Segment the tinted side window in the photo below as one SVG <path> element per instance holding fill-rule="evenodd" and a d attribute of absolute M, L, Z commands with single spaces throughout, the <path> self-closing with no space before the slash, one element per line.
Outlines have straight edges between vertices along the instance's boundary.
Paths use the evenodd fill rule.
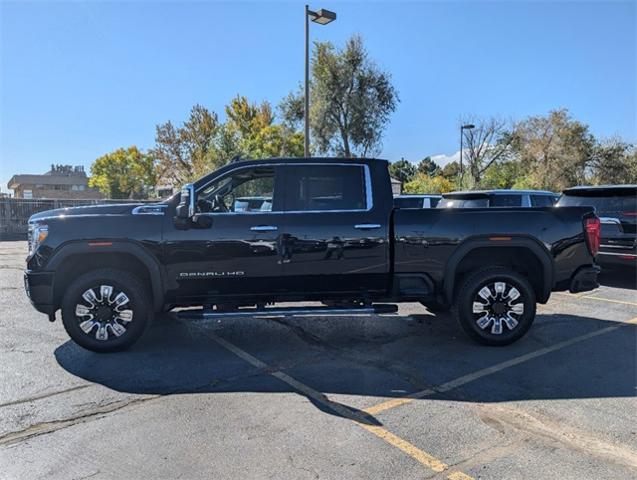
<path fill-rule="evenodd" d="M 437 205 L 437 208 L 479 208 L 488 207 L 488 198 L 484 197 L 476 198 L 467 198 L 469 199 L 454 197 L 450 197 L 446 198 L 442 198 Z"/>
<path fill-rule="evenodd" d="M 280 209 L 278 205 L 274 208 L 274 199 L 275 169 L 271 167 L 242 168 L 232 172 L 208 185 L 197 194 L 198 212 L 230 213 L 244 212 L 266 212 Z"/>
<path fill-rule="evenodd" d="M 365 176 L 363 166 L 327 165 L 307 165 L 302 167 L 293 166 L 285 167 L 285 211 L 324 211 L 347 210 L 366 210 Z"/>
<path fill-rule="evenodd" d="M 534 207 L 549 207 L 554 205 L 554 197 L 549 195 L 531 195 L 531 205 Z"/>
<path fill-rule="evenodd" d="M 490 206 L 495 207 L 517 207 L 521 206 L 522 195 L 492 195 L 490 201 Z"/>
<path fill-rule="evenodd" d="M 394 206 L 398 208 L 423 208 L 423 198 L 394 198 Z"/>
<path fill-rule="evenodd" d="M 440 202 L 440 198 L 436 198 L 432 197 L 431 199 L 430 197 L 430 202 L 431 208 L 435 208 L 438 204 Z"/>

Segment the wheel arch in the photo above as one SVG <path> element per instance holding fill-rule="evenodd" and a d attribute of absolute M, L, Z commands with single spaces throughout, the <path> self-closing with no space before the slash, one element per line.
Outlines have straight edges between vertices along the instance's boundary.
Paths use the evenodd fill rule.
<path fill-rule="evenodd" d="M 554 281 L 553 262 L 550 254 L 547 249 L 534 238 L 509 236 L 508 235 L 471 238 L 463 242 L 450 257 L 445 266 L 443 285 L 443 292 L 445 300 L 450 305 L 453 301 L 454 295 L 464 275 L 482 266 L 487 265 L 512 267 L 517 270 L 526 269 L 529 274 L 529 279 L 535 290 L 537 299 L 540 303 L 544 303 L 548 300 Z"/>
<path fill-rule="evenodd" d="M 47 262 L 46 269 L 55 272 L 53 298 L 55 305 L 59 305 L 66 285 L 74 278 L 91 270 L 104 267 L 120 269 L 132 272 L 148 285 L 152 300 L 152 307 L 155 312 L 160 311 L 164 303 L 162 270 L 155 257 L 143 247 L 130 241 L 100 241 L 90 242 L 83 241 L 68 243 L 57 249 Z"/>

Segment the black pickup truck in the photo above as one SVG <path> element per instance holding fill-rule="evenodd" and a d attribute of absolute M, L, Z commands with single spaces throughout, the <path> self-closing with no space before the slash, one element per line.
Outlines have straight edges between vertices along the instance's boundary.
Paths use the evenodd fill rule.
<path fill-rule="evenodd" d="M 54 320 L 56 311 L 61 308 L 63 324 L 71 338 L 86 349 L 102 352 L 126 349 L 142 335 L 155 313 L 182 307 L 179 316 L 202 318 L 228 315 L 345 314 L 395 311 L 395 302 L 417 301 L 433 309 L 452 308 L 464 331 L 475 340 L 490 345 L 506 345 L 520 338 L 532 326 L 537 302 L 546 303 L 552 290 L 586 291 L 597 287 L 595 256 L 599 245 L 600 224 L 591 207 L 537 208 L 395 209 L 386 160 L 309 158 L 234 162 L 183 188 L 180 193 L 161 203 L 140 205 L 109 205 L 61 209 L 36 214 L 29 220 L 29 246 L 24 283 L 34 307 Z M 324 307 L 280 307 L 280 302 L 321 301 Z"/>

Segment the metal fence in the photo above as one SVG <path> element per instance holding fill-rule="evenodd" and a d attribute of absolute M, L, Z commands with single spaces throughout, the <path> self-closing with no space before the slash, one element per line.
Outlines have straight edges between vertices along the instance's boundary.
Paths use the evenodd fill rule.
<path fill-rule="evenodd" d="M 101 199 L 97 200 L 83 199 L 30 199 L 8 198 L 0 198 L 0 241 L 7 240 L 26 240 L 27 236 L 27 223 L 30 216 L 39 212 L 60 208 L 90 205 L 125 203 L 145 203 L 149 201 L 135 200 L 119 200 Z"/>

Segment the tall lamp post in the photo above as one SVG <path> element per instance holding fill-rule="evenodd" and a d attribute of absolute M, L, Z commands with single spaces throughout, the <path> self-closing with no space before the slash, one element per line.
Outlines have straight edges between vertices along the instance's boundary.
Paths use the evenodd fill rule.
<path fill-rule="evenodd" d="M 466 130 L 474 129 L 476 125 L 470 124 L 464 124 L 466 125 L 461 125 L 460 130 L 460 182 L 462 185 L 463 173 L 463 164 L 462 160 L 463 156 L 463 131 Z"/>
<path fill-rule="evenodd" d="M 309 142 L 310 138 L 309 127 L 309 115 L 310 111 L 309 100 L 309 21 L 311 20 L 316 23 L 323 25 L 330 23 L 336 19 L 336 13 L 328 10 L 322 9 L 315 12 L 310 10 L 308 5 L 305 5 L 305 74 L 304 97 L 304 156 L 309 158 Z"/>

